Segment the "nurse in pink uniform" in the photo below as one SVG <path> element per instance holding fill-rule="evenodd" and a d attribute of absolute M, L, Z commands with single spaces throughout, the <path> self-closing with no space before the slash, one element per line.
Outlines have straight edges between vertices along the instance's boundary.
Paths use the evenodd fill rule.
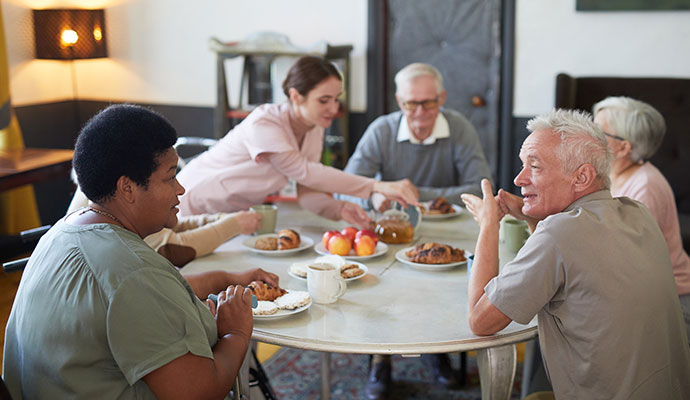
<path fill-rule="evenodd" d="M 673 192 L 668 182 L 662 174 L 649 160 L 656 152 L 662 143 L 666 128 L 663 116 L 649 104 L 627 97 L 608 97 L 593 106 L 594 119 L 607 136 L 613 158 L 610 176 L 611 180 L 611 192 L 614 197 L 628 197 L 644 203 L 655 218 L 667 243 L 678 293 L 686 324 L 686 329 L 690 340 L 690 258 L 683 248 L 681 239 L 678 216 Z"/>
<path fill-rule="evenodd" d="M 349 202 L 334 199 L 329 193 L 338 193 L 365 198 L 376 192 L 404 204 L 418 204 L 418 191 L 408 179 L 392 182 L 384 182 L 347 173 L 320 163 L 323 145 L 324 131 L 336 116 L 339 106 L 338 98 L 342 91 L 342 81 L 339 73 L 332 63 L 320 57 L 301 57 L 291 68 L 283 84 L 283 89 L 289 101 L 283 104 L 264 104 L 256 109 L 213 147 L 190 162 L 178 175 L 178 180 L 187 190 L 180 200 L 181 215 L 238 211 L 263 202 L 266 196 L 283 188 L 291 177 L 298 185 L 298 200 L 301 206 L 317 214 L 333 220 L 343 219 L 352 225 L 368 227 L 369 217 L 359 206 Z"/>

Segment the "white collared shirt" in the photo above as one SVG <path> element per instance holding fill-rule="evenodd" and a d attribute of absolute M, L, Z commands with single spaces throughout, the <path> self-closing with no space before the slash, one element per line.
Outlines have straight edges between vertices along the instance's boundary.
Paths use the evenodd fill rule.
<path fill-rule="evenodd" d="M 402 142 L 408 140 L 413 144 L 418 144 L 429 145 L 434 144 L 437 139 L 448 138 L 450 135 L 449 124 L 443 113 L 439 112 L 433 126 L 432 133 L 425 139 L 421 142 L 415 137 L 409 128 L 406 116 L 403 114 L 397 135 L 397 141 Z"/>

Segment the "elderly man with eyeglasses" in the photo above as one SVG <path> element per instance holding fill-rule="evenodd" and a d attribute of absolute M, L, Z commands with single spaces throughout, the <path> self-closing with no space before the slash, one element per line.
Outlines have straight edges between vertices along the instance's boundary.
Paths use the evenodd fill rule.
<path fill-rule="evenodd" d="M 391 181 L 406 178 L 419 188 L 420 202 L 444 196 L 450 203 L 461 204 L 460 194 L 464 193 L 481 194 L 480 180 L 491 176 L 477 132 L 467 118 L 457 111 L 443 108 L 446 98 L 442 77 L 439 71 L 431 65 L 423 63 L 413 63 L 401 69 L 395 76 L 396 97 L 400 110 L 380 117 L 370 124 L 358 144 L 345 169 L 346 172 Z M 384 197 L 373 195 L 370 201 L 375 209 L 387 209 Z"/>
<path fill-rule="evenodd" d="M 389 181 L 407 178 L 418 188 L 420 201 L 432 200 L 438 197 L 445 197 L 450 203 L 461 204 L 461 193 L 481 194 L 480 181 L 491 176 L 477 133 L 471 123 L 459 112 L 443 108 L 446 97 L 441 74 L 434 66 L 422 63 L 414 63 L 403 68 L 395 75 L 396 97 L 400 110 L 377 118 L 365 131 L 346 167 L 346 172 Z M 369 399 L 387 398 L 391 388 L 391 371 L 390 356 L 374 356 L 368 383 L 365 391 Z M 458 384 L 446 354 L 426 356 L 439 383 L 452 387 Z M 373 207 L 380 211 L 388 208 L 386 199 L 375 194 L 369 199 L 370 205 L 364 201 L 359 205 Z M 346 198 L 354 202 L 360 199 Z"/>

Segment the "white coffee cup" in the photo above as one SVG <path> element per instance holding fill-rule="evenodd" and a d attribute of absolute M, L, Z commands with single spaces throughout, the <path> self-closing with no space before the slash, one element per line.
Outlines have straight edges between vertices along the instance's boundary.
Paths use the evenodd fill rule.
<path fill-rule="evenodd" d="M 312 263 L 307 268 L 307 283 L 309 295 L 315 303 L 326 304 L 334 303 L 344 294 L 347 287 L 346 283 L 341 276 L 339 268 L 327 263 Z"/>

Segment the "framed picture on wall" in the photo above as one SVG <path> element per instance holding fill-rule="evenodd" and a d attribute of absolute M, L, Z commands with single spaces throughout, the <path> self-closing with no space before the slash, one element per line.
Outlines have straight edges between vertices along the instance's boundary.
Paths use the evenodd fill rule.
<path fill-rule="evenodd" d="M 690 0 L 576 0 L 576 11 L 631 11 L 654 10 L 660 11 L 665 10 L 690 10 Z"/>

